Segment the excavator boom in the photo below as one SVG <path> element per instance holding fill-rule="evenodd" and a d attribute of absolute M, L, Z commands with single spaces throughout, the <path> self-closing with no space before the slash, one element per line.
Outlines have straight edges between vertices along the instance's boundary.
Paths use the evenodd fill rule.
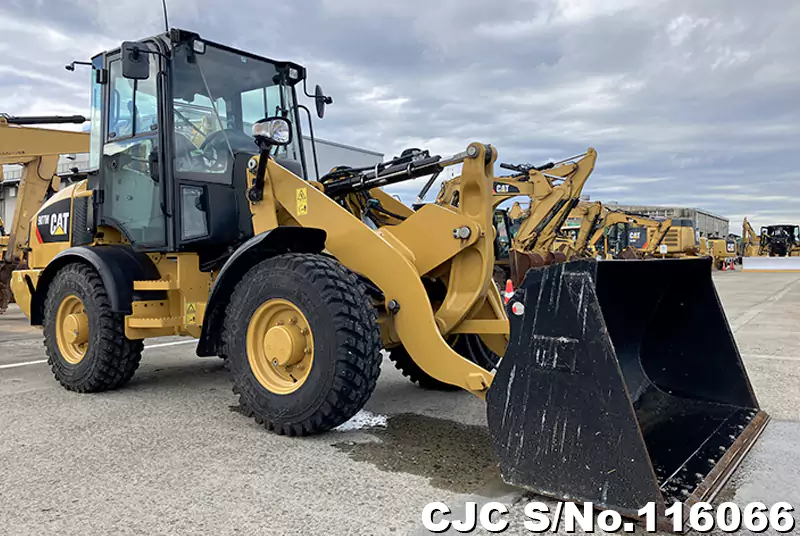
<path fill-rule="evenodd" d="M 0 115 L 0 145 L 3 149 L 0 155 L 0 165 L 23 165 L 11 227 L 4 229 L 7 235 L 0 246 L 0 314 L 5 311 L 11 296 L 8 286 L 12 272 L 23 258 L 22 249 L 28 239 L 31 219 L 38 210 L 48 193 L 56 191 L 60 188 L 60 180 L 57 174 L 58 162 L 61 155 L 85 153 L 89 152 L 89 133 L 38 128 L 26 125 L 83 123 L 87 119 L 82 116 L 49 116 L 19 117 Z M 3 177 L 0 173 L 0 183 Z"/>

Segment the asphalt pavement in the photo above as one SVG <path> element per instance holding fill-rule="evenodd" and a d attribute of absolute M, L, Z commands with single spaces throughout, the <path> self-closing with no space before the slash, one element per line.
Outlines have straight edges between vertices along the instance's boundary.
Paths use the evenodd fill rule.
<path fill-rule="evenodd" d="M 386 359 L 378 386 L 363 412 L 340 430 L 316 437 L 299 439 L 276 436 L 240 414 L 221 360 L 194 356 L 194 341 L 176 337 L 148 340 L 140 369 L 127 387 L 113 392 L 85 395 L 68 392 L 56 383 L 46 363 L 39 329 L 31 328 L 16 305 L 0 318 L 0 526 L 6 534 L 389 534 L 426 533 L 420 526 L 420 514 L 425 503 L 441 500 L 457 509 L 467 501 L 499 501 L 511 506 L 509 534 L 524 534 L 522 505 L 535 498 L 500 482 L 485 423 L 485 403 L 463 392 L 427 392 L 407 382 Z M 769 504 L 784 500 L 800 507 L 800 468 L 797 463 L 800 440 L 800 273 L 715 273 L 715 281 L 759 402 L 774 419 L 719 498 L 742 505 L 757 500 Z"/>

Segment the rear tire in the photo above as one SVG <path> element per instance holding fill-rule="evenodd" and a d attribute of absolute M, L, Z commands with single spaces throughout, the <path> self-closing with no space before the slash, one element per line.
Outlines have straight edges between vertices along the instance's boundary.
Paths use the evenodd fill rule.
<path fill-rule="evenodd" d="M 428 374 L 417 365 L 402 345 L 388 350 L 389 357 L 397 369 L 413 383 L 417 384 L 424 389 L 446 391 L 456 391 L 460 387 L 439 381 Z M 487 370 L 493 370 L 499 362 L 500 357 L 489 349 L 477 335 L 459 335 L 452 346 L 454 350 L 467 359 Z"/>
<path fill-rule="evenodd" d="M 95 270 L 81 263 L 74 263 L 62 267 L 49 286 L 44 308 L 44 343 L 49 364 L 55 377 L 64 388 L 78 392 L 98 392 L 117 388 L 128 382 L 133 376 L 140 362 L 143 345 L 142 340 L 129 340 L 124 333 L 124 314 L 112 312 L 109 298 L 101 279 Z M 64 340 L 65 325 L 59 326 L 59 313 L 70 303 L 75 313 L 85 315 L 85 343 L 79 345 Z"/>
<path fill-rule="evenodd" d="M 235 288 L 227 308 L 223 334 L 225 363 L 232 376 L 234 393 L 238 395 L 242 413 L 253 418 L 268 429 L 282 435 L 301 436 L 325 432 L 349 420 L 365 405 L 376 385 L 382 360 L 379 328 L 377 314 L 368 297 L 364 286 L 355 275 L 333 259 L 314 254 L 286 254 L 265 260 L 249 270 Z M 284 348 L 304 347 L 297 355 L 307 355 L 289 365 L 275 364 L 275 371 L 269 368 L 276 351 L 269 343 L 272 330 L 293 341 Z M 287 378 L 297 382 L 293 386 Z"/>

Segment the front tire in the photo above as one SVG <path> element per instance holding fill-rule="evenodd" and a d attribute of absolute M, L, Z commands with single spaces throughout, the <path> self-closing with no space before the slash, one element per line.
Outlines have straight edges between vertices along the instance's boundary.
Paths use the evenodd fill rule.
<path fill-rule="evenodd" d="M 108 295 L 100 277 L 95 270 L 81 263 L 74 263 L 62 267 L 49 286 L 44 309 L 44 342 L 49 364 L 56 379 L 66 389 L 79 392 L 98 392 L 117 388 L 128 382 L 133 376 L 140 362 L 143 345 L 142 340 L 129 340 L 124 333 L 124 314 L 112 312 Z"/>
<path fill-rule="evenodd" d="M 381 365 L 380 336 L 377 314 L 368 297 L 364 286 L 355 275 L 336 261 L 325 256 L 309 254 L 286 254 L 265 260 L 251 268 L 236 286 L 227 308 L 223 334 L 225 363 L 232 376 L 234 393 L 238 394 L 242 413 L 253 418 L 268 429 L 283 435 L 302 436 L 325 432 L 349 420 L 364 406 L 375 388 Z"/>

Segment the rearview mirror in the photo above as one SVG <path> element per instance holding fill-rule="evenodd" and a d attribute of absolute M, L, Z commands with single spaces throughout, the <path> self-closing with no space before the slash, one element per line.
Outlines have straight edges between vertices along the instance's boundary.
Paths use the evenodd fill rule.
<path fill-rule="evenodd" d="M 138 42 L 123 42 L 121 46 L 122 64 L 122 77 L 135 80 L 143 80 L 149 78 L 149 55 L 147 50 L 144 45 Z"/>
<path fill-rule="evenodd" d="M 271 146 L 285 146 L 290 144 L 292 140 L 292 133 L 291 124 L 287 119 L 280 117 L 268 117 L 255 123 L 252 128 L 252 133 L 256 141 L 260 148 Z"/>
<path fill-rule="evenodd" d="M 330 97 L 325 95 L 320 85 L 316 85 L 314 98 L 315 100 L 317 114 L 320 119 L 324 118 L 325 106 L 333 103 L 333 99 Z"/>

